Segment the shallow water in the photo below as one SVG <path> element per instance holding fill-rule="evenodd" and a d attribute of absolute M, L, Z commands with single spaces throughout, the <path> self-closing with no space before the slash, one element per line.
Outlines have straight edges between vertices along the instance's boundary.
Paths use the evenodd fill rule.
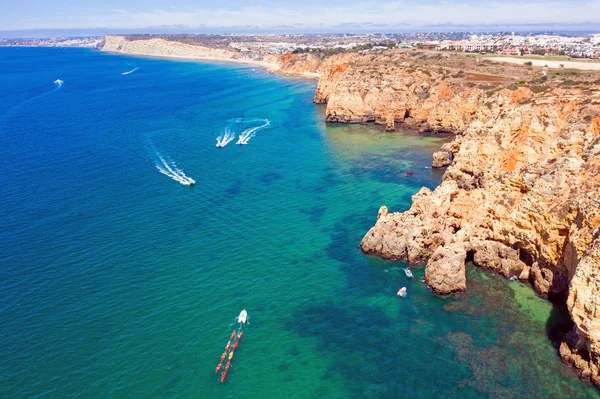
<path fill-rule="evenodd" d="M 359 240 L 374 222 L 380 204 L 398 212 L 409 208 L 411 196 L 423 186 L 436 187 L 442 175 L 430 169 L 431 155 L 445 138 L 419 136 L 407 132 L 383 133 L 373 127 L 323 124 L 323 109 L 312 104 L 315 82 L 276 76 L 249 66 L 133 58 L 75 49 L 0 49 L 0 196 L 0 243 L 0 397 L 288 397 L 292 398 L 405 397 L 421 398 L 538 397 L 600 397 L 560 362 L 550 336 L 561 323 L 560 312 L 533 295 L 528 287 L 473 269 L 469 273 L 469 294 L 452 298 L 437 298 L 419 281 L 423 271 L 417 268 L 413 281 L 405 280 L 402 262 L 394 263 L 363 255 L 358 248 Z M 251 317 L 224 384 L 220 384 L 214 370 L 240 310 L 246 308 Z M 235 119 L 270 121 L 244 146 L 215 147 L 216 140 Z M 162 158 L 172 171 L 197 181 L 190 187 L 159 171 Z M 406 284 L 409 297 L 397 300 L 394 292 Z M 60 89 L 53 81 L 65 81 Z"/>

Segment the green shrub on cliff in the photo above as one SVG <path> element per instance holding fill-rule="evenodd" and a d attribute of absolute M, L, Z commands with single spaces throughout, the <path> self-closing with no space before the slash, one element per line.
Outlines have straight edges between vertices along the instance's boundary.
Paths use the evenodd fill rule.
<path fill-rule="evenodd" d="M 548 89 L 547 87 L 540 85 L 531 85 L 533 86 L 529 86 L 530 89 L 533 93 L 538 94 L 547 91 Z"/>

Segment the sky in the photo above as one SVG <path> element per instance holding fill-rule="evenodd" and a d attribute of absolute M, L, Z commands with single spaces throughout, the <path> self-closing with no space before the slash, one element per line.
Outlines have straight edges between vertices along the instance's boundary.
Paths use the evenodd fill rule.
<path fill-rule="evenodd" d="M 238 0 L 210 1 L 198 0 L 0 0 L 0 31 L 39 29 L 76 29 L 101 28 L 112 30 L 163 28 L 168 27 L 181 30 L 233 31 L 237 30 L 326 31 L 410 31 L 420 28 L 442 26 L 449 27 L 488 26 L 509 27 L 525 25 L 544 27 L 557 25 L 574 30 L 585 26 L 586 30 L 594 26 L 600 28 L 600 0 L 535 0 L 531 1 L 515 0 L 445 0 L 441 1 L 369 0 L 278 0 L 256 0 L 251 2 Z"/>

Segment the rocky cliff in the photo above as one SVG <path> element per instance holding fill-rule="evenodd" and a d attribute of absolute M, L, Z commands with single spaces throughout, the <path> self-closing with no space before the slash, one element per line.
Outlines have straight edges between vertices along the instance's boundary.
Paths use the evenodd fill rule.
<path fill-rule="evenodd" d="M 169 40 L 162 38 L 145 37 L 133 39 L 124 36 L 108 35 L 101 50 L 107 52 L 119 53 L 133 55 L 188 59 L 249 63 L 260 66 L 274 72 L 311 78 L 318 78 L 317 70 L 321 62 L 321 57 L 317 57 L 310 54 L 278 55 L 271 54 L 241 53 L 229 48 L 218 48 Z"/>
<path fill-rule="evenodd" d="M 406 259 L 410 262 L 426 262 L 425 279 L 435 293 L 446 294 L 467 289 L 465 263 L 469 262 L 530 283 L 540 296 L 565 302 L 575 325 L 559 348 L 565 362 L 580 370 L 581 376 L 600 386 L 600 184 L 600 75 L 569 70 L 543 70 L 436 53 L 388 51 L 367 53 L 343 53 L 331 56 L 310 53 L 282 55 L 248 54 L 157 39 L 131 40 L 116 36 L 108 36 L 103 50 L 131 54 L 260 63 L 278 72 L 320 77 L 313 101 L 326 105 L 326 119 L 330 122 L 355 123 L 373 122 L 385 125 L 387 130 L 406 127 L 426 132 L 448 132 L 456 134 L 453 141 L 444 145 L 433 157 L 433 167 L 448 167 L 440 186 L 433 191 L 424 188 L 414 195 L 411 209 L 402 213 L 390 213 L 384 205 L 378 212 L 376 225 L 362 238 L 362 251 L 391 259 Z"/>
<path fill-rule="evenodd" d="M 226 50 L 206 47 L 170 41 L 160 38 L 152 38 L 144 40 L 129 40 L 123 36 L 112 36 L 110 35 L 105 37 L 105 43 L 101 51 L 138 55 L 161 57 L 167 57 L 193 59 L 205 59 L 231 61 L 241 58 L 235 52 Z"/>
<path fill-rule="evenodd" d="M 600 89 L 592 80 L 565 84 L 566 78 L 549 79 L 540 70 L 524 69 L 521 84 L 512 84 L 485 74 L 466 71 L 446 71 L 443 67 L 417 66 L 406 61 L 383 60 L 381 54 L 350 59 L 343 55 L 320 65 L 321 76 L 314 102 L 327 103 L 326 118 L 333 122 L 373 122 L 385 124 L 390 131 L 403 124 L 424 131 L 454 132 L 458 136 L 434 155 L 434 166 L 449 166 L 439 187 L 432 191 L 424 187 L 413 198 L 412 208 L 402 213 L 391 213 L 383 206 L 379 211 L 376 224 L 362 239 L 362 251 L 391 259 L 406 259 L 410 262 L 426 262 L 425 277 L 427 283 L 435 293 L 446 294 L 467 289 L 465 263 L 470 261 L 479 266 L 529 282 L 540 296 L 566 302 L 575 326 L 559 350 L 564 360 L 580 370 L 582 376 L 600 385 L 600 247 Z"/>

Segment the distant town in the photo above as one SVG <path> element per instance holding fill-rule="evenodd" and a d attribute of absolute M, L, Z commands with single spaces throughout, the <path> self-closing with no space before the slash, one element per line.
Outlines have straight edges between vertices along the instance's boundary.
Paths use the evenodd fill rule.
<path fill-rule="evenodd" d="M 103 42 L 105 37 L 76 37 L 54 38 L 26 38 L 4 39 L 0 38 L 0 46 L 17 47 L 77 47 L 98 48 Z"/>
<path fill-rule="evenodd" d="M 600 34 L 575 36 L 547 33 L 528 34 L 505 32 L 480 34 L 465 32 L 449 33 L 366 34 L 341 34 L 319 35 L 293 34 L 237 35 L 198 34 L 126 35 L 129 40 L 156 38 L 212 47 L 234 49 L 239 52 L 281 54 L 311 52 L 322 52 L 333 53 L 349 51 L 366 52 L 393 48 L 422 49 L 510 56 L 549 56 L 571 58 L 583 58 L 596 59 L 600 58 Z M 100 48 L 105 40 L 103 36 L 92 37 L 44 38 L 0 39 L 0 46 L 79 47 Z"/>

